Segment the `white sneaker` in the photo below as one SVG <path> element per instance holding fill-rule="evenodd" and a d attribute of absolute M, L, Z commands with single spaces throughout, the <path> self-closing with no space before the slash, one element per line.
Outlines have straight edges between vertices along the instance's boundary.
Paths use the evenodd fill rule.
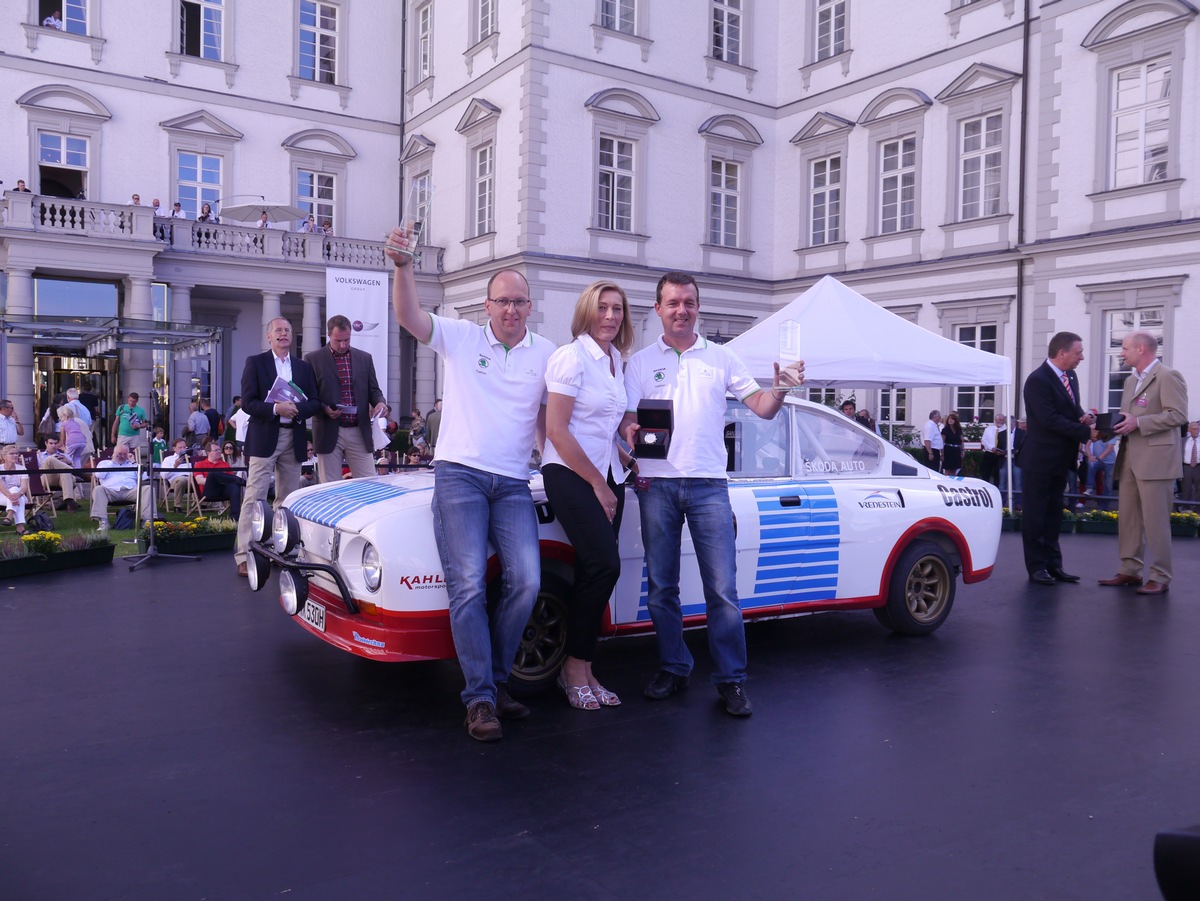
<path fill-rule="evenodd" d="M 108 520 L 97 520 L 97 531 L 101 532 L 105 532 L 109 531 L 110 526 Z"/>

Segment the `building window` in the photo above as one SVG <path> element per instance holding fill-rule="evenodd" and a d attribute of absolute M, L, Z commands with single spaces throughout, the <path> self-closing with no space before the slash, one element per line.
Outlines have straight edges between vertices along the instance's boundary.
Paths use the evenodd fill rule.
<path fill-rule="evenodd" d="M 433 188 L 431 173 L 427 170 L 417 174 L 413 177 L 410 189 L 413 207 L 410 212 L 411 218 L 419 225 L 417 231 L 421 238 L 421 242 L 427 244 L 431 226 L 431 215 L 432 209 L 431 200 Z"/>
<path fill-rule="evenodd" d="M 299 61 L 298 74 L 301 79 L 327 84 L 337 84 L 338 9 L 337 5 L 309 0 L 300 0 Z"/>
<path fill-rule="evenodd" d="M 836 407 L 838 401 L 836 389 L 832 388 L 811 388 L 807 390 L 807 399 L 811 402 L 824 405 L 830 407 Z"/>
<path fill-rule="evenodd" d="M 600 23 L 601 27 L 627 34 L 636 34 L 636 0 L 601 0 Z"/>
<path fill-rule="evenodd" d="M 816 60 L 819 61 L 846 52 L 846 0 L 815 0 L 817 6 L 816 13 Z"/>
<path fill-rule="evenodd" d="M 885 142 L 880 147 L 879 203 L 880 213 L 879 231 L 882 235 L 916 228 L 916 137 L 909 136 Z"/>
<path fill-rule="evenodd" d="M 223 59 L 223 0 L 180 0 L 180 31 L 179 52 L 184 55 L 210 60 L 219 61 Z"/>
<path fill-rule="evenodd" d="M 1105 376 L 1105 393 L 1109 410 L 1120 409 L 1124 383 L 1133 370 L 1124 364 L 1121 354 L 1121 345 L 1127 335 L 1136 331 L 1146 331 L 1156 338 L 1160 349 L 1158 355 L 1161 360 L 1164 334 L 1164 307 L 1147 307 L 1147 308 L 1114 310 L 1107 313 L 1105 324 L 1106 335 Z"/>
<path fill-rule="evenodd" d="M 432 30 L 433 8 L 432 3 L 427 3 L 417 11 L 416 47 L 415 51 L 416 61 L 416 79 L 418 83 L 432 77 Z"/>
<path fill-rule="evenodd" d="M 810 167 L 810 245 L 814 246 L 839 242 L 841 238 L 840 218 L 841 212 L 842 160 L 840 156 L 831 156 L 821 159 L 813 160 Z"/>
<path fill-rule="evenodd" d="M 960 421 L 967 422 L 975 418 L 984 423 L 991 423 L 994 419 L 996 408 L 996 392 L 994 386 L 965 386 L 954 389 L 954 409 L 959 413 Z M 998 329 L 996 324 L 970 324 L 955 326 L 955 340 L 959 343 L 989 353 L 996 353 L 998 348 L 997 337 Z"/>
<path fill-rule="evenodd" d="M 709 186 L 709 217 L 708 244 L 730 247 L 738 247 L 741 186 L 741 167 L 738 162 L 714 159 L 710 161 Z"/>
<path fill-rule="evenodd" d="M 332 223 L 336 222 L 336 177 L 332 174 L 299 169 L 296 178 L 296 206 L 313 216 L 319 227 L 327 221 Z"/>
<path fill-rule="evenodd" d="M 1000 214 L 1001 207 L 1003 117 L 998 113 L 963 120 L 960 124 L 960 219 L 970 219 Z"/>
<path fill-rule="evenodd" d="M 488 143 L 475 148 L 473 155 L 474 182 L 473 187 L 473 238 L 494 232 L 494 144 Z"/>
<path fill-rule="evenodd" d="M 1164 180 L 1168 178 L 1168 155 L 1170 143 L 1170 117 L 1172 68 L 1168 56 L 1116 70 L 1112 73 L 1111 164 L 1110 172 L 1111 188 L 1120 188 Z"/>
<path fill-rule="evenodd" d="M 496 0 L 475 0 L 475 7 L 473 19 L 473 44 L 483 40 L 497 31 L 497 23 Z"/>
<path fill-rule="evenodd" d="M 885 424 L 894 425 L 908 423 L 908 400 L 906 388 L 895 388 L 893 389 L 881 389 L 880 394 L 880 409 L 877 421 L 882 431 Z M 891 440 L 890 431 L 883 432 Z"/>
<path fill-rule="evenodd" d="M 89 142 L 87 138 L 43 131 L 38 133 L 39 177 L 39 193 L 58 197 L 84 198 L 88 189 L 88 170 Z"/>
<path fill-rule="evenodd" d="M 222 194 L 222 170 L 223 158 L 219 156 L 185 151 L 180 151 L 177 158 L 176 185 L 176 198 L 180 203 L 188 219 L 195 219 L 204 203 L 210 203 L 215 209 Z"/>
<path fill-rule="evenodd" d="M 599 141 L 598 176 L 597 227 L 609 231 L 632 232 L 633 228 L 634 160 L 635 142 L 602 135 Z"/>
<path fill-rule="evenodd" d="M 88 20 L 89 4 L 88 0 L 39 0 L 37 21 L 39 25 L 57 13 L 62 23 L 62 31 L 76 35 L 88 35 Z"/>
<path fill-rule="evenodd" d="M 712 0 L 712 33 L 711 56 L 715 59 L 737 65 L 741 65 L 742 0 Z"/>

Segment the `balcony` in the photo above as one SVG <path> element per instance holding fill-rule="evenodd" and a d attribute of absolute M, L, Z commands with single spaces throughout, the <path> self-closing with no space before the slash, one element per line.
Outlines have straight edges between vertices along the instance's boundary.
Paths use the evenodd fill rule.
<path fill-rule="evenodd" d="M 259 262 L 281 262 L 293 265 L 329 266 L 375 270 L 386 269 L 389 263 L 384 253 L 384 242 L 355 238 L 344 238 L 228 224 L 211 224 L 155 216 L 151 207 L 59 198 L 9 191 L 0 202 L 0 239 L 34 234 L 52 239 L 73 236 L 119 242 L 123 248 L 148 251 L 155 255 L 163 252 Z M 436 275 L 442 273 L 443 248 L 421 247 L 415 261 L 415 271 Z"/>

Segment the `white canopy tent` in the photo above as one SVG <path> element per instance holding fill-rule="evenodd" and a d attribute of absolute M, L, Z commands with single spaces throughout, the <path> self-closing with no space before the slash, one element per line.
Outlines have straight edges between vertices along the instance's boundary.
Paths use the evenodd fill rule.
<path fill-rule="evenodd" d="M 1011 386 L 1014 377 L 1011 359 L 965 346 L 927 330 L 887 310 L 828 275 L 775 313 L 728 343 L 757 378 L 770 378 L 774 361 L 805 360 L 805 384 L 810 387 L 912 387 L 974 385 Z"/>
<path fill-rule="evenodd" d="M 929 331 L 889 311 L 828 275 L 788 304 L 728 343 L 758 379 L 769 382 L 774 364 L 805 360 L 805 387 L 925 387 L 971 385 L 994 385 L 1006 389 L 1013 384 L 1013 365 L 1011 359 L 963 345 Z M 1011 406 L 1005 389 L 1000 409 L 1011 419 Z M 1012 490 L 1011 455 L 1007 459 L 1010 507 Z"/>

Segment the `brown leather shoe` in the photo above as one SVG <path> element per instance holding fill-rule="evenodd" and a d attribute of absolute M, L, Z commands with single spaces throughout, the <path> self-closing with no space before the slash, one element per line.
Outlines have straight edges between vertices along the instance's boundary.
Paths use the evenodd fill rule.
<path fill-rule="evenodd" d="M 248 577 L 248 568 L 247 563 L 243 562 L 237 565 L 237 575 L 241 577 Z"/>
<path fill-rule="evenodd" d="M 1122 573 L 1118 573 L 1114 578 L 1098 580 L 1099 585 L 1116 587 L 1137 586 L 1142 586 L 1142 579 L 1138 577 Z"/>
<path fill-rule="evenodd" d="M 1145 585 L 1137 589 L 1136 593 L 1140 595 L 1162 595 L 1168 592 L 1169 585 L 1152 580 L 1145 583 Z"/>

